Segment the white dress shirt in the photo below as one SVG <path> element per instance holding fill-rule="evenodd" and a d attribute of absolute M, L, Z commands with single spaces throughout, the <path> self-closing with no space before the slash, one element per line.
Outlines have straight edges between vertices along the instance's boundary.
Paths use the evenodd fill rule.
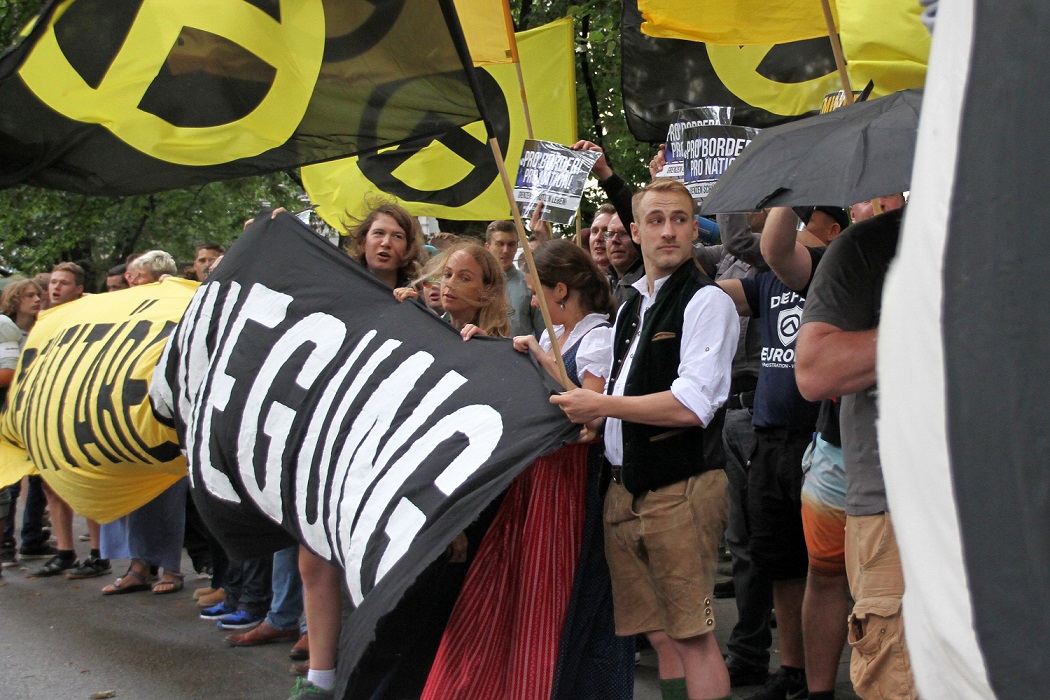
<path fill-rule="evenodd" d="M 734 303 L 722 289 L 715 285 L 706 285 L 696 292 L 685 308 L 678 375 L 670 387 L 673 396 L 700 419 L 705 427 L 728 397 L 731 380 L 731 365 L 739 337 L 739 319 Z M 605 446 L 607 459 L 614 466 L 622 466 L 623 454 L 623 433 L 621 419 L 607 418 L 605 426 Z M 651 308 L 668 277 L 656 280 L 652 295 L 648 290 L 648 281 L 645 276 L 632 285 L 641 295 L 638 329 L 642 328 L 647 311 Z M 632 369 L 632 362 L 638 346 L 638 332 L 632 341 L 613 387 L 612 396 L 623 396 L 626 383 Z M 617 325 L 623 323 L 622 308 L 617 320 Z"/>

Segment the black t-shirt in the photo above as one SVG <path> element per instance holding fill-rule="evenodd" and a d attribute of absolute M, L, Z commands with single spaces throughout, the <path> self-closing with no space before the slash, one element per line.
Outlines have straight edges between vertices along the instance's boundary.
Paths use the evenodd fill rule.
<path fill-rule="evenodd" d="M 790 289 L 770 270 L 749 279 L 740 280 L 753 317 L 760 322 L 762 344 L 761 363 L 755 398 L 753 424 L 757 428 L 787 428 L 800 431 L 813 431 L 820 404 L 807 401 L 799 393 L 794 375 L 795 346 L 804 307 L 806 288 L 800 294 Z M 812 259 L 812 267 L 814 272 L 826 248 L 808 248 Z"/>
<path fill-rule="evenodd" d="M 844 331 L 861 331 L 877 328 L 879 324 L 883 283 L 890 263 L 896 252 L 904 209 L 897 209 L 849 227 L 832 245 L 819 272 L 812 281 L 811 302 L 806 309 L 804 321 L 826 323 Z M 846 514 L 853 516 L 874 515 L 888 510 L 877 440 L 877 386 L 840 398 L 840 427 L 847 480 Z"/>
<path fill-rule="evenodd" d="M 837 447 L 841 447 L 841 440 L 839 424 L 839 400 L 837 399 L 826 399 L 820 403 L 820 409 L 816 424 L 816 431 L 820 433 L 823 439 L 827 442 Z"/>

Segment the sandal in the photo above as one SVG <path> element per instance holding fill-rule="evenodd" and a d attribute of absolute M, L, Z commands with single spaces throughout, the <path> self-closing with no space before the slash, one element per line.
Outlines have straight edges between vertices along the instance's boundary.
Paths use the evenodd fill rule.
<path fill-rule="evenodd" d="M 142 572 L 137 571 L 130 565 L 126 573 L 112 584 L 105 586 L 101 591 L 102 595 L 118 595 L 148 590 L 150 589 L 150 584 L 147 579 L 147 575 Z"/>
<path fill-rule="evenodd" d="M 184 574 L 180 573 L 166 571 L 163 575 L 152 587 L 152 592 L 159 595 L 175 593 L 182 590 L 184 586 Z"/>

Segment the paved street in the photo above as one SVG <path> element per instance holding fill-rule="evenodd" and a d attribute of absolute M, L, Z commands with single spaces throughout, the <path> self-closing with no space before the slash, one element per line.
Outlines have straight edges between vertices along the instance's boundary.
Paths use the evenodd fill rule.
<path fill-rule="evenodd" d="M 233 649 L 222 640 L 227 633 L 198 618 L 192 590 L 207 584 L 188 575 L 184 591 L 163 597 L 146 592 L 103 598 L 98 591 L 126 568 L 126 562 L 113 562 L 114 575 L 98 579 L 69 581 L 64 578 L 25 579 L 26 568 L 5 568 L 0 583 L 0 696 L 6 700 L 52 699 L 89 700 L 93 694 L 114 691 L 116 700 L 164 700 L 210 698 L 284 700 L 294 680 L 289 673 L 288 644 Z M 655 658 L 648 652 L 636 668 L 636 699 L 659 700 Z M 732 599 L 716 601 L 717 635 L 723 646 L 736 614 Z M 839 698 L 856 698 L 848 689 L 848 656 L 844 655 L 839 674 Z M 734 698 L 745 698 L 755 689 L 735 689 Z M 87 543 L 77 543 L 79 555 L 87 555 Z M 87 532 L 79 517 L 74 532 Z M 193 570 L 185 558 L 183 570 Z"/>

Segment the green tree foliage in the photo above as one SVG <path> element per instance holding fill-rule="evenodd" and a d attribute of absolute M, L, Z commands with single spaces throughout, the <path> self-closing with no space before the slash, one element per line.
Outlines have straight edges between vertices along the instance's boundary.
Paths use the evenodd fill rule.
<path fill-rule="evenodd" d="M 25 273 L 48 271 L 56 261 L 70 260 L 84 266 L 90 280 L 100 285 L 108 268 L 123 261 L 128 254 L 157 248 L 165 250 L 184 263 L 192 260 L 197 243 L 213 241 L 228 245 L 242 230 L 244 220 L 250 217 L 262 206 L 283 206 L 291 210 L 301 208 L 299 188 L 285 176 L 280 174 L 225 182 L 155 194 L 124 197 L 93 197 L 24 186 L 0 191 L 0 254 L 5 263 Z"/>
<path fill-rule="evenodd" d="M 565 16 L 573 17 L 576 34 L 578 132 L 581 137 L 601 145 L 612 168 L 635 186 L 639 186 L 650 179 L 647 165 L 654 151 L 654 145 L 637 141 L 628 130 L 623 111 L 620 76 L 620 22 L 621 2 L 617 0 L 587 0 L 581 2 L 570 0 L 510 0 L 518 30 L 532 28 Z M 587 192 L 588 212 L 602 202 L 602 192 Z"/>

